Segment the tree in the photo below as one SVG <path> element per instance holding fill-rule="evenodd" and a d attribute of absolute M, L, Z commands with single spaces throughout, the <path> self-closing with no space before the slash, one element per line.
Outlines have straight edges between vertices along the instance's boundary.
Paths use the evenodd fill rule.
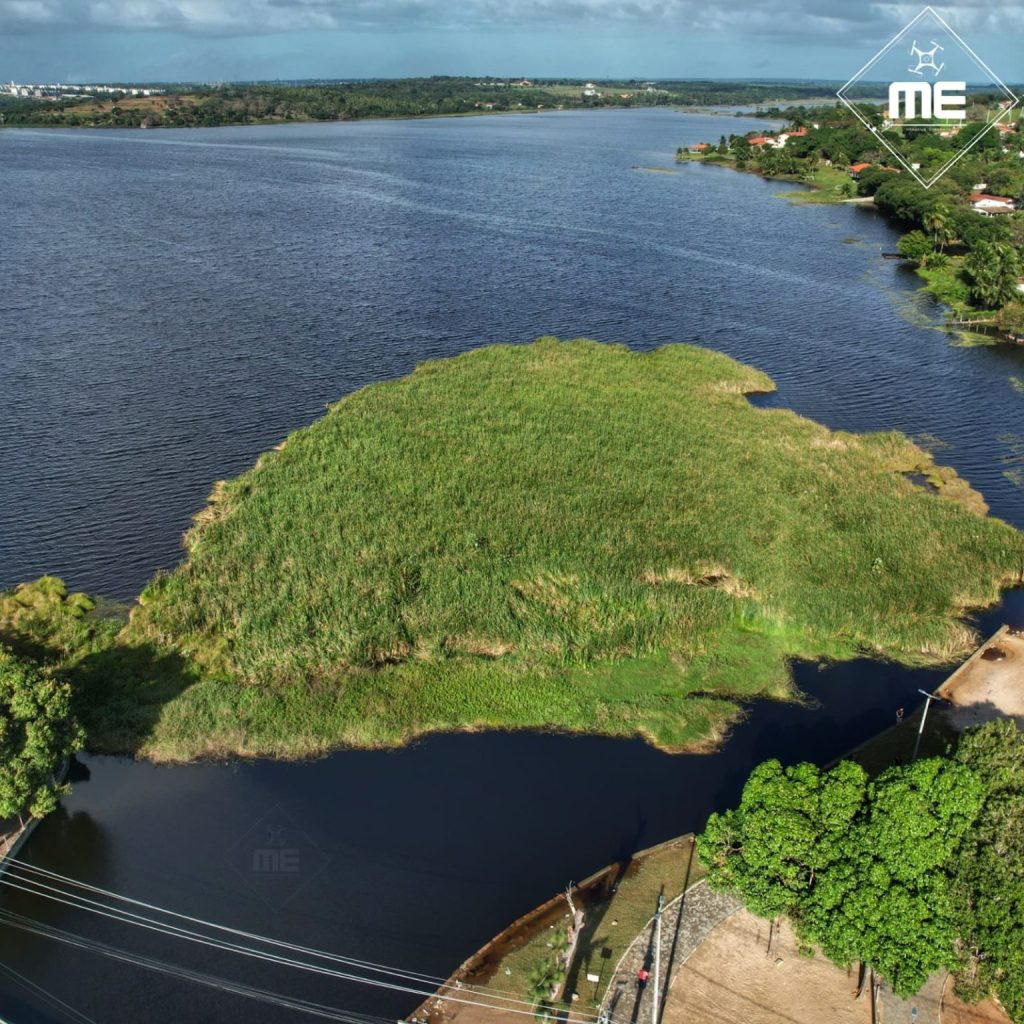
<path fill-rule="evenodd" d="M 952 889 L 962 943 L 956 990 L 969 997 L 984 998 L 994 991 L 1015 1022 L 1024 1021 L 1024 735 L 1011 719 L 993 722 L 965 734 L 956 757 L 984 781 L 986 798 L 976 823 L 962 845 L 953 865 Z"/>
<path fill-rule="evenodd" d="M 849 831 L 866 798 L 867 778 L 860 766 L 846 761 L 827 773 L 808 763 L 784 769 L 777 760 L 768 760 L 754 769 L 745 786 L 738 809 L 711 816 L 704 833 L 697 838 L 698 851 L 713 886 L 738 893 L 752 912 L 769 919 L 785 913 L 797 916 L 823 871 L 848 857 L 846 846 Z"/>
<path fill-rule="evenodd" d="M 955 238 L 950 221 L 950 207 L 942 201 L 937 201 L 925 215 L 925 225 L 931 233 L 933 246 L 942 252 L 946 244 Z"/>
<path fill-rule="evenodd" d="M 737 893 L 752 912 L 769 918 L 786 913 L 802 941 L 819 945 L 825 955 L 845 967 L 860 959 L 889 980 L 897 994 L 909 995 L 918 990 L 932 971 L 955 963 L 956 917 L 946 869 L 980 808 L 984 784 L 967 765 L 932 758 L 889 770 L 870 784 L 860 766 L 844 761 L 826 773 L 808 764 L 785 769 L 772 760 L 754 769 L 736 810 L 712 817 L 696 844 L 712 886 Z"/>
<path fill-rule="evenodd" d="M 56 783 L 56 774 L 61 761 L 82 745 L 83 733 L 70 716 L 71 695 L 69 686 L 54 679 L 29 662 L 15 657 L 9 649 L 0 646 L 0 817 L 20 816 L 25 812 L 40 818 L 55 808 L 58 799 L 68 788 Z"/>
<path fill-rule="evenodd" d="M 808 934 L 829 958 L 847 966 L 855 960 L 866 962 L 891 983 L 896 994 L 906 997 L 918 991 L 933 971 L 954 966 L 957 935 L 955 908 L 949 889 L 947 868 L 983 803 L 983 783 L 966 766 L 935 758 L 888 770 L 870 785 L 864 813 L 855 824 L 849 842 L 850 858 L 822 881 L 803 917 Z"/>
<path fill-rule="evenodd" d="M 967 249 L 973 249 L 982 241 L 997 242 L 1010 240 L 1011 233 L 1007 217 L 986 217 L 970 208 L 952 210 L 951 225 L 956 235 Z"/>
<path fill-rule="evenodd" d="M 999 311 L 996 317 L 996 323 L 999 329 L 1018 339 L 1024 338 L 1024 302 L 1016 301 L 1004 307 Z"/>
<path fill-rule="evenodd" d="M 969 296 L 972 303 L 986 309 L 997 309 L 1013 301 L 1019 294 L 1017 287 L 1022 268 L 1020 257 L 1012 245 L 1007 242 L 989 242 L 983 241 L 978 243 L 971 253 L 965 258 L 962 268 L 963 274 L 969 286 Z"/>
<path fill-rule="evenodd" d="M 934 252 L 932 240 L 923 232 L 916 229 L 905 234 L 899 239 L 898 246 L 899 252 L 908 259 L 918 264 L 926 264 L 928 257 Z"/>

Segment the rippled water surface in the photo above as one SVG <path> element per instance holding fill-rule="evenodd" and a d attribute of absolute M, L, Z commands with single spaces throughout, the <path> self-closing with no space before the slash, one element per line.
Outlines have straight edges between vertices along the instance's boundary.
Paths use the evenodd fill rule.
<path fill-rule="evenodd" d="M 712 346 L 768 371 L 780 387 L 771 399 L 840 429 L 898 429 L 923 439 L 985 494 L 995 514 L 1024 527 L 1024 349 L 959 347 L 940 328 L 942 312 L 899 264 L 879 258 L 897 236 L 870 211 L 854 206 L 792 206 L 773 196 L 792 187 L 716 168 L 671 164 L 675 147 L 764 124 L 655 110 L 155 132 L 0 132 L 3 281 L 0 306 L 0 587 L 54 571 L 76 588 L 130 599 L 156 569 L 177 563 L 180 537 L 216 479 L 241 472 L 260 453 L 354 387 L 407 373 L 417 362 L 492 342 L 524 342 L 540 334 L 587 335 L 644 349 L 679 340 Z M 618 854 L 701 825 L 709 810 L 734 800 L 746 771 L 766 755 L 827 760 L 890 721 L 893 709 L 942 676 L 862 664 L 798 671 L 823 710 L 761 705 L 715 758 L 668 758 L 638 743 L 532 736 L 441 736 L 397 754 L 345 752 L 314 764 L 159 768 L 94 757 L 64 809 L 37 829 L 26 854 L 38 863 L 205 917 L 370 959 L 443 974 L 519 913 Z M 0 930 L 0 960 L 99 1021 L 285 1021 L 306 1019 Z M 409 1011 L 416 999 L 234 963 L 36 901 L 12 899 L 7 906 L 96 938 L 338 1005 L 390 1016 Z M 251 857 L 282 823 L 299 837 L 300 866 L 294 891 L 253 876 Z M 16 1022 L 74 1019 L 11 978 L 0 977 L 0 1012 Z"/>
<path fill-rule="evenodd" d="M 153 132 L 7 132 L 0 134 L 5 270 L 0 312 L 0 586 L 55 571 L 76 587 L 130 599 L 154 570 L 177 562 L 181 533 L 217 478 L 236 474 L 291 430 L 319 416 L 325 404 L 368 382 L 405 374 L 419 361 L 491 342 L 524 342 L 540 334 L 583 335 L 645 348 L 683 339 L 717 347 L 772 374 L 780 402 L 835 426 L 861 430 L 895 428 L 941 439 L 944 457 L 986 493 L 999 515 L 1024 524 L 1024 491 L 1003 476 L 1021 434 L 1024 399 L 1010 379 L 1024 376 L 1024 351 L 958 349 L 933 328 L 942 318 L 903 267 L 877 257 L 896 237 L 873 213 L 854 207 L 792 207 L 772 195 L 788 187 L 712 167 L 682 166 L 676 174 L 649 173 L 633 165 L 669 166 L 676 146 L 763 123 L 656 110 Z"/>

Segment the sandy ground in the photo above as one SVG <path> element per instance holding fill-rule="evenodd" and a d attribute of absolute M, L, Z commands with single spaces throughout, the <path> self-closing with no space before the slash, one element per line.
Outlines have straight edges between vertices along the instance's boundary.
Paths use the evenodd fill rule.
<path fill-rule="evenodd" d="M 1004 629 L 993 638 L 944 683 L 938 692 L 952 702 L 953 707 L 947 710 L 947 716 L 954 726 L 961 730 L 1000 717 L 1012 717 L 1024 729 L 1024 636 Z M 987 660 L 984 653 L 996 649 L 1006 656 L 1000 660 Z"/>
<path fill-rule="evenodd" d="M 857 985 L 856 974 L 840 970 L 821 956 L 810 958 L 800 956 L 789 924 L 783 923 L 773 939 L 771 953 L 767 952 L 769 924 L 742 909 L 717 926 L 677 971 L 664 1009 L 663 1024 L 812 1024 L 871 1024 L 871 1011 L 867 990 L 859 1001 L 853 998 Z M 926 1024 L 927 1018 L 920 1016 L 920 1024 Z"/>
<path fill-rule="evenodd" d="M 811 958 L 799 955 L 791 928 L 784 920 L 773 936 L 768 951 L 769 924 L 740 909 L 714 928 L 675 974 L 663 1011 L 662 1024 L 866 1024 L 873 1024 L 867 985 L 861 998 L 856 999 L 857 972 L 839 969 L 819 954 Z M 910 1000 L 899 1000 L 884 986 L 878 998 L 877 1024 L 1010 1024 L 1008 1017 L 992 1002 L 970 1007 L 956 999 L 942 974 L 934 974 L 922 991 Z"/>
<path fill-rule="evenodd" d="M 1010 1019 L 1000 1006 L 990 1001 L 975 1005 L 969 1005 L 964 1003 L 948 990 L 952 987 L 948 985 L 942 1002 L 941 1020 L 942 1024 L 1010 1024 Z"/>

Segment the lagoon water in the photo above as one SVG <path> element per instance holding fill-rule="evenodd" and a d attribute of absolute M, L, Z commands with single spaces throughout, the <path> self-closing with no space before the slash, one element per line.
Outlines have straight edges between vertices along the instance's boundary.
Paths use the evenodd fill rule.
<path fill-rule="evenodd" d="M 493 342 L 523 343 L 540 334 L 583 335 L 644 349 L 679 340 L 711 346 L 768 371 L 780 388 L 770 399 L 840 429 L 898 429 L 923 440 L 986 495 L 994 514 L 1024 528 L 1024 349 L 961 346 L 941 328 L 942 312 L 905 268 L 880 258 L 897 234 L 861 206 L 791 206 L 775 194 L 795 188 L 711 167 L 673 165 L 674 148 L 765 123 L 649 110 L 557 113 L 480 118 L 151 132 L 0 132 L 3 281 L 0 304 L 0 587 L 53 571 L 75 588 L 129 600 L 154 571 L 180 559 L 179 537 L 216 479 L 235 474 L 338 397 L 364 384 L 405 374 L 418 362 Z M 750 766 L 766 756 L 828 760 L 891 721 L 893 710 L 943 675 L 862 663 L 825 669 L 798 665 L 798 680 L 822 707 L 757 706 L 718 756 L 670 758 L 637 743 L 531 735 L 438 736 L 399 753 L 344 752 L 313 764 L 153 766 L 90 756 L 65 808 L 37 829 L 24 855 L 40 864 L 180 911 L 350 955 L 442 975 L 526 908 L 619 855 L 702 824 L 710 809 L 733 801 Z M 292 1021 L 306 1018 L 0 928 L 0 961 L 97 1021 Z M 3 905 L 74 932 L 251 983 L 388 1018 L 411 1010 L 417 997 L 241 963 L 14 893 Z M 74 1019 L 21 980 L 0 973 L 0 1015 L 16 1023 Z M 253 872 L 253 853 L 283 834 L 299 853 L 297 872 L 272 880 Z"/>

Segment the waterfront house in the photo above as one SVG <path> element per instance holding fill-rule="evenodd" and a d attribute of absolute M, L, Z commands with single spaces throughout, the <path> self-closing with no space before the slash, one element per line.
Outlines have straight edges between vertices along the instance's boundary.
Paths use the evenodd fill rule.
<path fill-rule="evenodd" d="M 687 148 L 690 153 L 701 153 L 711 149 L 710 144 L 701 142 Z"/>
<path fill-rule="evenodd" d="M 995 196 L 983 193 L 972 193 L 969 198 L 973 209 L 986 216 L 1001 214 L 1009 214 L 1014 212 L 1015 206 L 1013 199 L 1008 197 Z"/>
<path fill-rule="evenodd" d="M 784 146 L 790 138 L 799 138 L 807 136 L 807 130 L 804 126 L 798 129 L 792 129 L 779 135 L 779 147 Z"/>
<path fill-rule="evenodd" d="M 850 176 L 854 178 L 858 178 L 861 172 L 871 167 L 871 164 L 867 162 L 860 162 L 852 165 L 848 168 Z"/>
<path fill-rule="evenodd" d="M 776 141 L 774 137 L 760 136 L 756 136 L 748 139 L 748 141 L 751 146 L 762 147 L 769 145 L 774 145 Z"/>

